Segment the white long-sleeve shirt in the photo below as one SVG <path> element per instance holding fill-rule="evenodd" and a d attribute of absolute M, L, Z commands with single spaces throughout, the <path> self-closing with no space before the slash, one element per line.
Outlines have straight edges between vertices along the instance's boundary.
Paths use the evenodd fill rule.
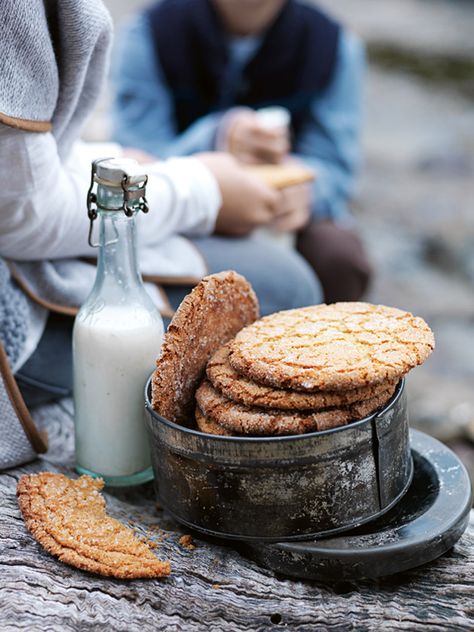
<path fill-rule="evenodd" d="M 89 224 L 85 202 L 90 180 L 91 161 L 96 158 L 122 155 L 120 146 L 113 144 L 88 144 L 77 141 L 64 164 L 59 158 L 55 139 L 51 133 L 30 133 L 0 125 L 0 256 L 16 260 L 40 260 L 96 255 L 87 242 Z M 188 240 L 184 239 L 184 235 L 202 235 L 212 232 L 221 200 L 219 189 L 215 178 L 199 160 L 191 158 L 176 158 L 164 162 L 150 163 L 145 169 L 149 176 L 147 191 L 150 214 L 139 216 L 137 222 L 138 244 L 143 273 L 162 275 L 198 275 L 206 273 L 202 259 Z"/>

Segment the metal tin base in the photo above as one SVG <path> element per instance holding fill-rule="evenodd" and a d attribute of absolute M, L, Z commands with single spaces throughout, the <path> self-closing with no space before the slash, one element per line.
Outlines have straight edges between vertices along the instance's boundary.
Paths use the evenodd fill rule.
<path fill-rule="evenodd" d="M 410 457 L 410 469 L 407 482 L 398 495 L 389 505 L 377 513 L 350 525 L 337 528 L 328 531 L 324 531 L 310 534 L 289 536 L 285 536 L 285 542 L 290 542 L 307 541 L 309 538 L 314 539 L 319 539 L 351 531 L 355 528 L 370 523 L 383 516 L 399 503 L 411 485 L 413 479 L 414 471 L 413 459 Z M 241 536 L 230 533 L 225 533 L 203 528 L 184 519 L 174 514 L 167 506 L 166 510 L 174 520 L 189 528 L 206 536 L 243 542 L 261 542 L 263 538 L 255 536 Z M 278 542 L 282 538 L 275 538 L 265 537 L 265 542 Z"/>
<path fill-rule="evenodd" d="M 420 566 L 437 558 L 449 550 L 457 541 L 467 527 L 472 500 L 472 492 L 469 476 L 457 456 L 447 447 L 435 439 L 423 433 L 411 430 L 410 435 L 414 466 L 414 477 L 411 486 L 401 501 L 381 518 L 337 537 L 300 542 L 242 544 L 242 551 L 263 566 L 283 575 L 304 579 L 335 581 L 343 579 L 374 578 L 393 574 Z"/>

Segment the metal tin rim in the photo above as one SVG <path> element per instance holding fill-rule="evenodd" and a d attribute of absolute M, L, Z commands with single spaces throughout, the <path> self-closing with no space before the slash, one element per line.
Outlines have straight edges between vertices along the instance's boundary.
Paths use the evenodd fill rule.
<path fill-rule="evenodd" d="M 325 436 L 346 430 L 356 428 L 368 423 L 374 419 L 380 414 L 388 411 L 396 404 L 404 389 L 405 377 L 400 380 L 393 395 L 384 407 L 361 419 L 343 426 L 325 430 L 301 434 L 277 436 L 252 437 L 240 436 L 229 437 L 229 436 L 214 435 L 206 433 L 180 425 L 165 418 L 158 414 L 152 407 L 149 395 L 151 391 L 152 374 L 148 380 L 145 387 L 145 406 L 152 418 L 174 430 L 213 441 L 217 441 L 231 443 L 264 443 L 268 442 L 272 443 L 289 441 L 302 440 L 317 436 Z"/>

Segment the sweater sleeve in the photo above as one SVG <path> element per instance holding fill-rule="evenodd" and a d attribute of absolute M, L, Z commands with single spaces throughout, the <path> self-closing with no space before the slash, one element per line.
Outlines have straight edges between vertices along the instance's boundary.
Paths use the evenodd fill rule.
<path fill-rule="evenodd" d="M 151 154 L 164 158 L 172 156 L 182 156 L 214 149 L 216 132 L 221 116 L 219 113 L 211 113 L 199 119 L 181 134 L 177 132 L 172 98 L 156 53 L 149 24 L 145 16 L 141 15 L 136 17 L 125 27 L 117 38 L 114 50 L 112 64 L 112 83 L 114 97 L 112 107 L 112 130 L 113 138 L 124 146 L 139 148 Z"/>
<path fill-rule="evenodd" d="M 95 255 L 96 251 L 88 247 L 87 238 L 89 224 L 85 202 L 90 180 L 90 167 L 92 159 L 109 155 L 120 155 L 122 148 L 113 144 L 89 145 L 77 142 L 66 162 L 60 160 L 53 135 L 49 133 L 39 134 L 24 132 L 0 125 L 0 243 L 0 256 L 18 260 L 36 260 Z M 212 174 L 198 161 L 192 158 L 146 165 L 149 181 L 147 192 L 151 210 L 145 222 L 140 215 L 138 222 L 138 240 L 142 246 L 154 246 L 173 234 L 204 234 L 212 231 L 221 200 L 218 186 Z"/>

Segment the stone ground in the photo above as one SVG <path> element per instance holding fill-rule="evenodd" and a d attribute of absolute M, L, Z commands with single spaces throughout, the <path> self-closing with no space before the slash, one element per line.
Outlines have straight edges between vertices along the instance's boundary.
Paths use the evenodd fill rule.
<path fill-rule="evenodd" d="M 474 477 L 474 107 L 474 3 L 462 0 L 342 0 L 324 0 L 320 1 L 359 33 L 369 45 L 369 67 L 366 95 L 365 162 L 355 203 L 355 212 L 377 273 L 368 299 L 405 308 L 424 317 L 434 329 L 437 341 L 436 352 L 424 367 L 413 372 L 409 379 L 412 424 L 449 442 L 462 456 Z M 108 5 L 117 23 L 133 9 L 148 4 L 144 0 L 107 0 Z M 103 135 L 103 119 L 102 115 L 91 122 L 90 136 Z"/>

